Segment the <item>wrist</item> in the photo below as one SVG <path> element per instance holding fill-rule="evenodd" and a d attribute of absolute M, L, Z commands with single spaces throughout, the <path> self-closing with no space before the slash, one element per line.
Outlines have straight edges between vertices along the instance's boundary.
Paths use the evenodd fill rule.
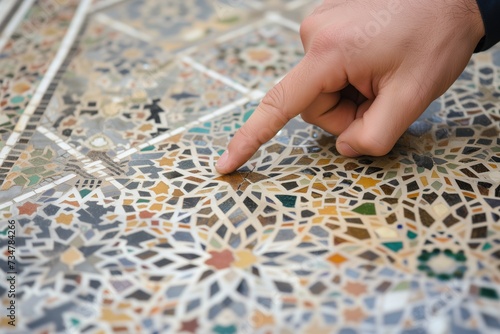
<path fill-rule="evenodd" d="M 460 10 L 464 11 L 464 24 L 468 25 L 470 37 L 473 43 L 477 44 L 484 38 L 485 34 L 485 28 L 482 16 L 478 5 L 477 0 L 459 0 L 462 4 Z"/>

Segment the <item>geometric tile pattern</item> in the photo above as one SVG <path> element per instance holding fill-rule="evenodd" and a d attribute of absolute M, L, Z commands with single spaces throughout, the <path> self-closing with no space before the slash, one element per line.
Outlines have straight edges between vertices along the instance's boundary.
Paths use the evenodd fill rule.
<path fill-rule="evenodd" d="M 302 56 L 297 20 L 312 7 L 308 1 L 257 1 L 244 11 L 239 3 L 196 1 L 158 3 L 154 1 L 98 1 L 83 14 L 71 0 L 53 10 L 58 14 L 36 31 L 43 38 L 54 24 L 66 27 L 82 18 L 81 25 L 56 32 L 77 31 L 71 45 L 56 42 L 43 61 L 54 63 L 58 50 L 68 51 L 35 113 L 23 129 L 22 110 L 2 103 L 2 114 L 10 118 L 2 135 L 0 202 L 0 241 L 2 272 L 7 276 L 8 220 L 16 220 L 17 324 L 13 329 L 2 316 L 0 327 L 7 333 L 438 333 L 500 333 L 500 99 L 500 47 L 475 56 L 455 84 L 429 107 L 385 157 L 344 158 L 335 149 L 336 138 L 296 117 L 234 174 L 221 176 L 213 167 L 232 135 L 251 116 L 263 92 L 290 70 Z M 10 64 L 0 70 L 2 82 L 31 82 L 34 76 L 21 70 L 32 58 L 8 58 L 9 45 L 0 54 Z M 36 1 L 11 38 L 13 42 L 44 1 Z M 25 98 L 30 104 L 37 86 L 48 75 L 41 69 Z M 2 278 L 0 286 L 2 305 L 9 305 L 9 283 Z M 21 133 L 20 142 L 8 142 L 13 133 Z M 227 13 L 241 13 L 237 20 L 227 19 Z M 5 89 L 1 99 L 7 101 L 12 88 Z"/>
<path fill-rule="evenodd" d="M 193 59 L 218 72 L 248 87 L 267 90 L 272 87 L 276 81 L 282 77 L 298 63 L 303 53 L 303 48 L 296 32 L 279 24 L 272 23 L 259 26 L 241 35 L 207 47 L 201 47 L 192 54 Z"/>

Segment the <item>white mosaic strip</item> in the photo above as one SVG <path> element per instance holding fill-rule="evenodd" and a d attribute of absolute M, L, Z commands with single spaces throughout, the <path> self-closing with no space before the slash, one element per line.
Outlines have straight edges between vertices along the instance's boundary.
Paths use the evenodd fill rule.
<path fill-rule="evenodd" d="M 83 0 L 80 3 L 75 13 L 75 15 L 55 57 L 48 69 L 41 82 L 19 120 L 13 132 L 7 142 L 7 144 L 0 153 L 0 165 L 1 165 L 20 135 L 24 130 L 27 123 L 41 101 L 45 93 L 66 57 L 84 22 L 91 0 Z"/>
<path fill-rule="evenodd" d="M 7 16 L 13 8 L 16 3 L 16 0 L 0 0 L 0 23 L 1 25 L 5 18 L 9 19 Z"/>
<path fill-rule="evenodd" d="M 133 37 L 148 43 L 153 43 L 153 38 L 147 34 L 144 33 L 122 22 L 116 20 L 103 13 L 95 14 L 95 19 L 99 22 L 108 26 L 116 30 Z"/>
<path fill-rule="evenodd" d="M 188 56 L 182 57 L 182 61 L 197 70 L 215 79 L 220 81 L 244 94 L 250 93 L 250 90 L 242 85 L 224 76 L 213 70 L 209 69 L 203 65 L 197 62 Z"/>
<path fill-rule="evenodd" d="M 125 0 L 96 0 L 92 5 L 89 11 L 89 14 L 97 12 L 111 6 L 115 5 L 124 1 Z"/>
<path fill-rule="evenodd" d="M 300 28 L 300 24 L 294 21 L 284 17 L 278 13 L 276 12 L 271 11 L 266 13 L 266 19 L 270 22 L 272 22 L 280 24 L 285 27 L 297 32 L 299 32 Z"/>
<path fill-rule="evenodd" d="M 211 113 L 204 116 L 197 120 L 187 124 L 185 126 L 179 127 L 171 131 L 166 132 L 158 136 L 153 138 L 142 144 L 134 148 L 131 148 L 117 155 L 113 160 L 116 162 L 118 162 L 131 155 L 136 153 L 145 148 L 149 146 L 158 144 L 170 137 L 174 136 L 183 132 L 190 128 L 202 123 L 210 120 L 223 114 L 227 113 L 236 107 L 247 103 L 250 99 L 243 97 Z M 259 96 L 263 94 L 261 91 L 256 91 L 252 92 L 252 96 Z"/>
<path fill-rule="evenodd" d="M 0 37 L 0 51 L 2 51 L 17 27 L 24 18 L 29 10 L 33 4 L 35 0 L 24 0 L 21 5 L 16 12 L 3 31 Z M 0 7 L 0 11 L 3 15 L 7 15 L 9 11 L 8 3 L 3 6 L 4 7 Z M 8 2 L 10 1 L 5 1 Z"/>

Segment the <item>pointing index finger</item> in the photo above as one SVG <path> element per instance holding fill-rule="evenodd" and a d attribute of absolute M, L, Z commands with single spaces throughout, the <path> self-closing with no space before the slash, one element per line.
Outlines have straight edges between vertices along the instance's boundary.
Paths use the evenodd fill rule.
<path fill-rule="evenodd" d="M 263 144 L 270 140 L 291 119 L 302 112 L 322 92 L 323 86 L 322 77 L 324 69 L 315 68 L 316 63 L 306 55 L 299 64 L 286 75 L 284 79 L 271 89 L 265 96 L 250 118 L 235 134 L 229 144 L 227 149 L 216 164 L 217 172 L 224 174 L 231 173 L 247 161 L 259 148 Z"/>

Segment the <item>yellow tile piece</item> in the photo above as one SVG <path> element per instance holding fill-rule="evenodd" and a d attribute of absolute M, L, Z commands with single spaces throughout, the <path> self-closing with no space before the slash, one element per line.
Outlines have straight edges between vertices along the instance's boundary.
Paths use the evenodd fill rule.
<path fill-rule="evenodd" d="M 336 206 L 326 206 L 323 208 L 318 210 L 318 213 L 322 215 L 336 215 L 338 214 Z"/>
<path fill-rule="evenodd" d="M 57 223 L 66 225 L 70 225 L 72 221 L 73 217 L 73 214 L 69 214 L 61 213 L 55 220 Z"/>
<path fill-rule="evenodd" d="M 421 182 L 424 187 L 427 187 L 428 185 L 427 177 L 423 176 L 420 177 Z"/>
<path fill-rule="evenodd" d="M 163 194 L 164 194 L 168 193 L 169 187 L 167 184 L 162 181 L 161 181 L 154 187 L 150 189 L 158 195 Z"/>
<path fill-rule="evenodd" d="M 69 266 L 73 266 L 83 261 L 84 257 L 82 253 L 76 248 L 72 246 L 72 247 L 68 248 L 65 252 L 61 254 L 60 259 L 61 261 Z"/>
<path fill-rule="evenodd" d="M 366 188 L 370 188 L 375 186 L 381 181 L 368 177 L 363 177 L 365 176 L 361 177 L 360 177 L 356 183 L 362 186 L 366 189 Z"/>
<path fill-rule="evenodd" d="M 149 209 L 152 211 L 158 211 L 156 212 L 162 211 L 163 207 L 163 205 L 159 203 L 154 203 L 156 204 L 151 205 Z"/>
<path fill-rule="evenodd" d="M 241 250 L 235 251 L 236 258 L 236 262 L 235 260 L 232 265 L 239 268 L 245 268 L 249 267 L 255 263 L 257 262 L 257 258 L 251 251 L 247 249 L 245 249 Z"/>
<path fill-rule="evenodd" d="M 105 322 L 119 322 L 130 321 L 132 320 L 127 314 L 115 312 L 115 311 L 109 308 L 103 306 L 102 310 L 101 317 L 100 319 Z"/>
<path fill-rule="evenodd" d="M 338 253 L 335 253 L 333 254 L 327 258 L 327 260 L 337 266 L 340 266 L 343 262 L 347 261 L 347 258 L 342 255 Z"/>

